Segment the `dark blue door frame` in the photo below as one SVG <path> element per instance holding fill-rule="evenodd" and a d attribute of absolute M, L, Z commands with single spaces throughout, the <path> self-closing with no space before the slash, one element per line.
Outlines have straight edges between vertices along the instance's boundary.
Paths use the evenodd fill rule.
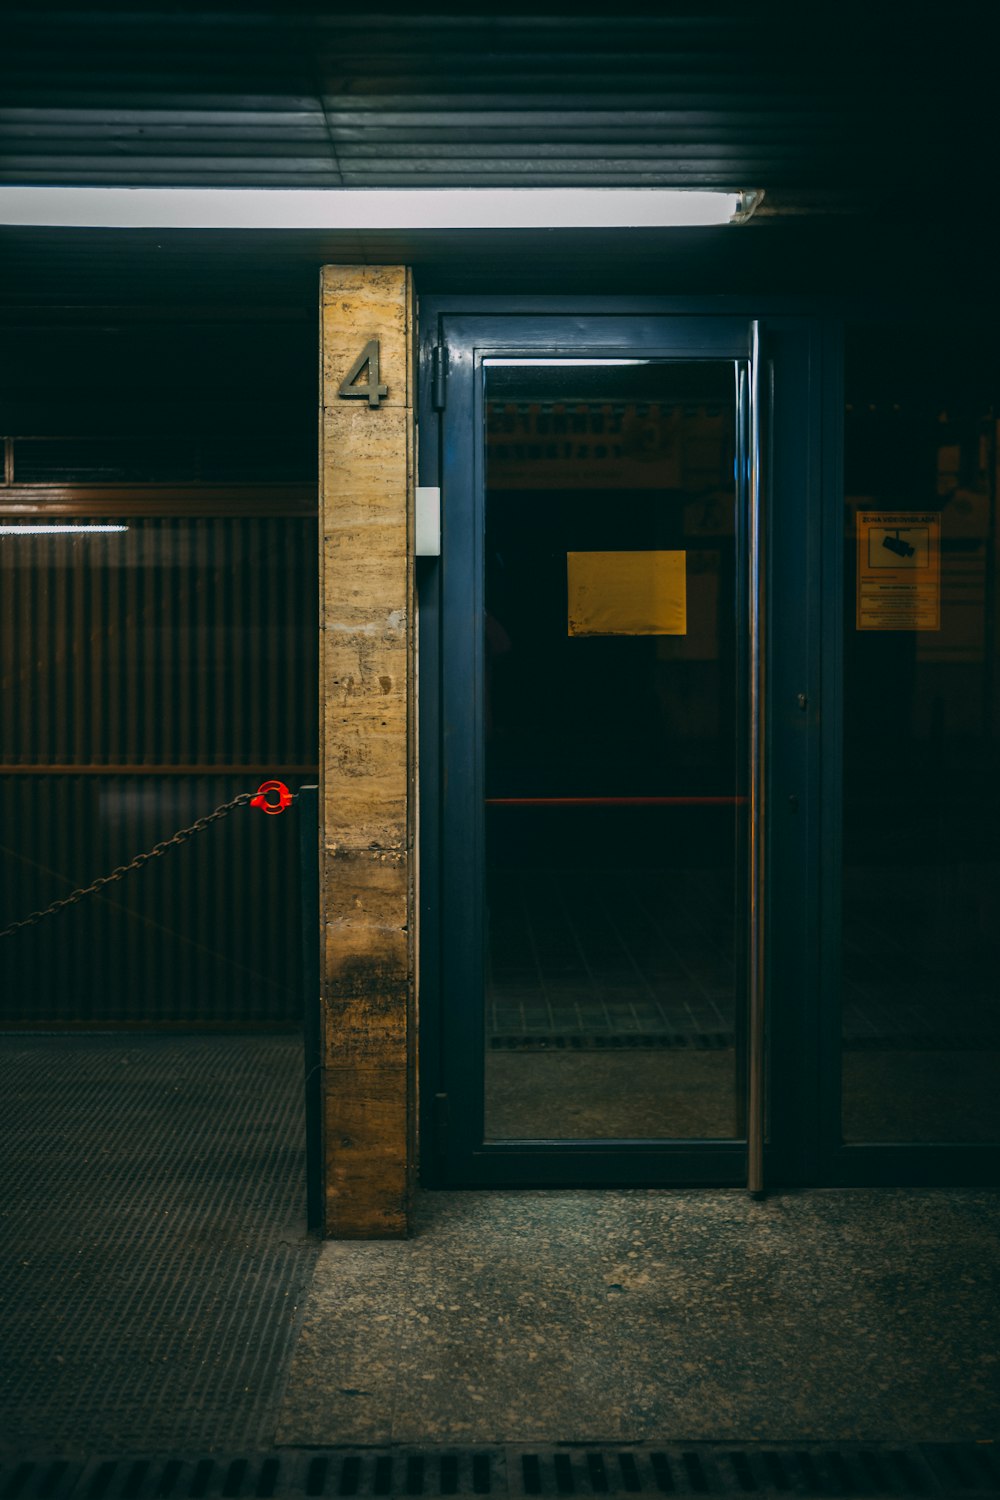
<path fill-rule="evenodd" d="M 449 634 L 476 617 L 481 550 L 482 422 L 475 352 L 643 354 L 675 358 L 747 358 L 751 316 L 743 309 L 662 302 L 502 300 L 440 300 L 421 304 L 421 365 L 419 482 L 444 489 L 444 557 L 419 560 L 421 730 L 421 943 L 422 1169 L 425 1181 L 453 1185 L 743 1183 L 746 1172 L 746 1147 L 729 1142 L 584 1142 L 483 1144 L 481 1137 L 481 1006 L 454 1003 L 480 965 L 481 790 L 469 748 L 470 712 L 479 699 L 479 657 L 467 624 L 461 652 L 449 651 Z M 819 611 L 819 544 L 822 327 L 815 321 L 783 313 L 768 319 L 764 329 L 768 379 L 768 574 L 796 580 L 791 588 L 766 587 L 770 646 L 767 682 L 769 821 L 768 991 L 771 996 L 767 1179 L 800 1182 L 814 1177 L 818 1121 L 814 1121 L 819 1035 L 814 1018 L 780 997 L 816 992 L 820 893 L 817 861 L 818 763 Z M 781 525 L 772 525 L 777 495 Z"/>
<path fill-rule="evenodd" d="M 739 299 L 672 299 L 439 297 L 420 300 L 419 483 L 444 489 L 444 557 L 417 560 L 420 620 L 421 1020 L 421 1172 L 430 1185 L 487 1186 L 742 1183 L 746 1149 L 723 1142 L 666 1144 L 603 1142 L 485 1145 L 477 1138 L 476 1073 L 482 1070 L 480 1018 L 455 998 L 456 975 L 475 973 L 479 925 L 473 908 L 482 880 L 481 830 L 474 767 L 454 754 L 478 695 L 475 652 L 449 653 L 442 610 L 464 610 L 470 636 L 478 596 L 473 585 L 481 549 L 482 425 L 475 352 L 664 352 L 674 357 L 743 356 L 752 318 L 760 322 L 766 371 L 765 392 L 766 868 L 766 986 L 768 1017 L 766 1185 L 983 1182 L 997 1169 L 997 1147 L 924 1143 L 843 1144 L 840 1134 L 841 848 L 843 569 L 843 313 L 785 301 L 764 306 Z"/>
<path fill-rule="evenodd" d="M 674 356 L 726 348 L 738 357 L 752 320 L 759 320 L 765 357 L 766 903 L 766 1010 L 768 1014 L 768 1140 L 765 1151 L 765 1185 L 961 1184 L 996 1181 L 1000 1152 L 996 1145 L 842 1142 L 841 1133 L 841 827 L 843 823 L 844 333 L 847 317 L 888 325 L 913 317 L 913 309 L 868 302 L 853 306 L 753 299 L 575 299 L 571 297 L 422 297 L 420 308 L 420 484 L 445 484 L 445 559 L 416 559 L 420 610 L 420 854 L 421 1174 L 426 1184 L 453 1187 L 745 1181 L 745 1152 L 722 1143 L 659 1149 L 613 1142 L 560 1145 L 554 1149 L 481 1148 L 467 1076 L 481 1069 L 480 1039 L 468 1032 L 468 1014 L 448 991 L 448 977 L 475 962 L 470 932 L 454 925 L 454 892 L 476 891 L 483 875 L 477 821 L 466 797 L 469 837 L 445 841 L 443 785 L 451 718 L 470 709 L 475 681 L 450 682 L 442 669 L 442 577 L 455 527 L 474 548 L 475 504 L 453 505 L 456 490 L 474 498 L 480 485 L 473 351 L 492 340 L 521 354 L 594 338 L 604 351 L 651 339 L 650 324 L 669 319 Z M 477 620 L 466 617 L 461 628 L 477 635 Z"/>

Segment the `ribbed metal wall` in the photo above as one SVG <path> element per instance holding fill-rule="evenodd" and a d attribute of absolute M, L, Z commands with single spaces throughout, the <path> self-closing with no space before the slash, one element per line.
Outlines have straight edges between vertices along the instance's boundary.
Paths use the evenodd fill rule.
<path fill-rule="evenodd" d="M 68 893 L 273 774 L 295 786 L 309 779 L 316 752 L 315 521 L 305 518 L 198 517 L 131 520 L 122 534 L 0 538 L 0 871 L 1 925 Z M 100 895 L 0 943 L 0 1017 L 11 1022 L 258 1023 L 299 1019 L 298 831 L 295 812 L 277 819 L 241 810 Z"/>

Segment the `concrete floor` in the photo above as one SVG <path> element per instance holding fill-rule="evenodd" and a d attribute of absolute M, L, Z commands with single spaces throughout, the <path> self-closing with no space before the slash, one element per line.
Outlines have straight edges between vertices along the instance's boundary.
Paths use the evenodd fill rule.
<path fill-rule="evenodd" d="M 324 1244 L 305 1234 L 300 1045 L 294 1037 L 0 1037 L 0 1456 L 263 1451 L 277 1445 L 418 1445 L 580 1441 L 988 1439 L 1000 1429 L 1000 1198 L 982 1191 L 806 1192 L 754 1203 L 734 1190 L 422 1194 L 415 1238 L 405 1243 Z"/>
<path fill-rule="evenodd" d="M 742 1191 L 648 1191 L 427 1193 L 419 1201 L 417 1236 L 405 1244 L 325 1244 L 316 1267 L 278 1425 L 278 1440 L 288 1444 L 435 1444 L 713 1440 L 941 1441 L 990 1438 L 1000 1426 L 1000 1202 L 988 1192 L 814 1190 L 753 1201 Z"/>

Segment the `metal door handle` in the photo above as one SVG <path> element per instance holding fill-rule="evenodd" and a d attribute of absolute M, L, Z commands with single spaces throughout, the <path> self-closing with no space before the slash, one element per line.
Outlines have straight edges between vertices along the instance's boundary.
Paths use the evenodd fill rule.
<path fill-rule="evenodd" d="M 765 1078 L 765 987 L 764 946 L 765 846 L 764 833 L 765 755 L 764 697 L 765 690 L 764 593 L 765 580 L 762 475 L 761 395 L 762 375 L 759 322 L 751 322 L 748 429 L 749 634 L 750 757 L 749 874 L 750 897 L 747 1128 L 747 1188 L 756 1197 L 764 1192 Z"/>

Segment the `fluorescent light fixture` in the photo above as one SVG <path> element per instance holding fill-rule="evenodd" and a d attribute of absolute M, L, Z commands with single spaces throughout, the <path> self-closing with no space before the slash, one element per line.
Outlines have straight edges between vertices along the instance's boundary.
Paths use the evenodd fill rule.
<path fill-rule="evenodd" d="M 89 524 L 83 525 L 70 523 L 64 524 L 0 524 L 0 537 L 7 535 L 27 535 L 112 533 L 123 532 L 129 529 L 126 524 Z"/>
<path fill-rule="evenodd" d="M 741 209 L 740 194 L 701 190 L 646 188 L 243 189 L 129 188 L 38 186 L 0 187 L 0 225 L 158 229 L 232 229 L 373 231 L 377 230 L 653 228 L 727 224 Z"/>
<path fill-rule="evenodd" d="M 607 358 L 537 357 L 502 357 L 484 356 L 483 365 L 489 367 L 545 367 L 620 366 L 643 365 L 650 363 L 648 359 L 634 358 Z"/>

